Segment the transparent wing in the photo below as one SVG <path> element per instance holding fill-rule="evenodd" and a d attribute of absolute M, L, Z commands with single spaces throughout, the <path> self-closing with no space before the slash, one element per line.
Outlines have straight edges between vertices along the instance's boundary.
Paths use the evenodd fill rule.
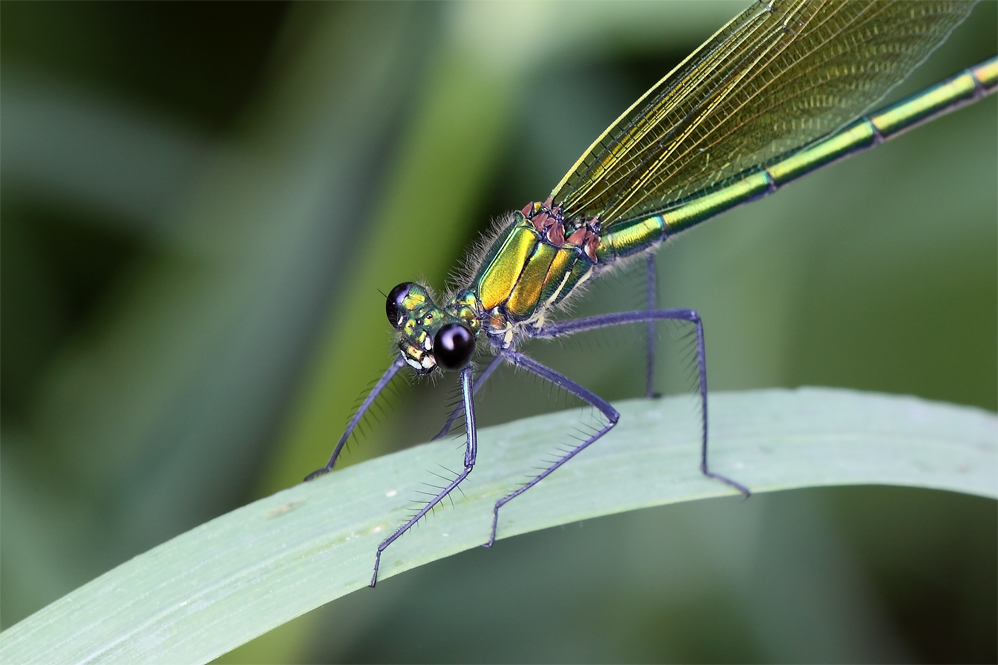
<path fill-rule="evenodd" d="M 606 229 L 616 222 L 657 213 L 672 204 L 836 130 L 871 107 L 904 78 L 971 12 L 974 0 L 777 0 L 757 3 L 732 20 L 636 102 L 599 137 L 551 193 L 555 202 L 561 204 L 566 219 L 599 217 Z"/>

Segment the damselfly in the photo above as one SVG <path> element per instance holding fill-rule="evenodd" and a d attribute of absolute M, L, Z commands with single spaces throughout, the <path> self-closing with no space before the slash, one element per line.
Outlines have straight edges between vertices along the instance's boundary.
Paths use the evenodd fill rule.
<path fill-rule="evenodd" d="M 998 56 L 910 97 L 858 118 L 925 59 L 971 11 L 974 1 L 776 0 L 754 4 L 726 25 L 622 114 L 590 147 L 545 199 L 508 215 L 458 289 L 438 299 L 428 286 L 410 282 L 399 284 L 386 296 L 388 321 L 398 330 L 398 355 L 353 416 L 325 467 L 310 474 L 306 481 L 332 470 L 349 437 L 379 394 L 406 364 L 419 376 L 447 370 L 459 372 L 463 406 L 452 414 L 437 437 L 445 435 L 461 412 L 467 428 L 463 470 L 377 548 L 371 585 L 376 584 L 381 554 L 467 478 L 475 466 L 477 447 L 474 395 L 500 364 L 508 363 L 532 373 L 593 406 L 603 417 L 602 426 L 522 486 L 495 502 L 487 547 L 495 542 L 500 508 L 544 479 L 615 426 L 619 416 L 611 404 L 572 380 L 516 350 L 528 338 L 557 338 L 592 329 L 638 323 L 648 330 L 646 395 L 652 396 L 655 326 L 660 321 L 679 320 L 694 325 L 701 414 L 700 471 L 747 497 L 750 490 L 736 480 L 709 469 L 706 367 L 703 325 L 695 309 L 656 309 L 654 253 L 670 237 L 726 210 L 771 193 L 788 182 L 994 92 L 998 84 Z M 586 284 L 627 257 L 646 257 L 647 308 L 560 322 L 551 317 Z M 470 360 L 480 345 L 495 355 L 476 377 Z"/>

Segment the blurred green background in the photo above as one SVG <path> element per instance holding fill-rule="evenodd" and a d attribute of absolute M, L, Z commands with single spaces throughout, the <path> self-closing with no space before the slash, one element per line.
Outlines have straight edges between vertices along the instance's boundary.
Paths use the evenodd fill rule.
<path fill-rule="evenodd" d="M 743 6 L 746 2 L 183 4 L 3 2 L 0 26 L 2 182 L 2 436 L 0 622 L 6 627 L 137 553 L 255 498 L 291 485 L 325 461 L 357 396 L 391 361 L 391 338 L 381 294 L 399 282 L 422 277 L 437 287 L 491 219 L 546 195 L 578 155 L 617 114 Z M 322 608 L 226 656 L 223 662 L 380 661 L 828 661 L 991 662 L 998 660 L 998 512 L 994 501 L 929 491 L 863 486 L 701 502 L 611 517 L 521 537 L 435 563 Z M 998 405 L 998 128 L 994 96 L 687 233 L 659 254 L 660 305 L 698 308 L 706 324 L 711 390 L 821 385 L 910 394 L 995 410 Z M 350 455 L 347 464 L 429 438 L 453 377 L 430 389 L 406 389 Z M 628 344 L 610 344 L 580 364 L 578 350 L 537 348 L 538 356 L 611 399 L 641 394 L 640 361 Z M 996 2 L 986 2 L 894 97 L 996 53 Z M 479 400 L 485 424 L 562 406 L 560 400 L 518 398 L 517 376 L 502 374 Z M 625 273 L 583 307 L 641 306 Z"/>

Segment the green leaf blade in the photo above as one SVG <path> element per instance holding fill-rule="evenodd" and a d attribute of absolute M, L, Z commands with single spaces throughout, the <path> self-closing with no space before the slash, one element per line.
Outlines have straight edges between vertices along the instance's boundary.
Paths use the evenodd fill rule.
<path fill-rule="evenodd" d="M 0 661 L 15 663 L 206 662 L 316 607 L 368 584 L 377 545 L 405 520 L 438 463 L 458 467 L 463 456 L 453 439 L 424 445 L 338 471 L 312 483 L 295 486 L 220 517 L 132 559 L 0 634 Z M 904 397 L 814 388 L 711 395 L 711 467 L 761 492 L 815 486 L 870 484 L 907 485 L 998 497 L 998 417 L 986 411 Z M 500 512 L 499 538 L 579 520 L 650 506 L 735 494 L 727 487 L 699 475 L 697 434 L 687 398 L 619 402 L 620 424 L 609 435 Z M 537 453 L 553 449 L 576 424 L 578 411 L 567 411 L 514 422 L 480 431 L 478 464 L 459 494 L 435 518 L 393 544 L 382 557 L 381 579 L 481 544 L 487 539 L 493 503 L 520 483 L 536 463 Z"/>

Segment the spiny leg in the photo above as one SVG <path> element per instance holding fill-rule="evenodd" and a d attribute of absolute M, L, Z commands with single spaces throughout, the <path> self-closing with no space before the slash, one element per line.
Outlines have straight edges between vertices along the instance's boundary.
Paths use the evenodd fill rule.
<path fill-rule="evenodd" d="M 647 348 L 646 398 L 656 398 L 662 396 L 654 391 L 655 344 L 656 338 L 656 321 L 650 318 L 647 322 Z M 648 252 L 646 260 L 647 311 L 655 311 L 657 304 L 657 273 L 654 252 Z"/>
<path fill-rule="evenodd" d="M 684 320 L 695 324 L 697 344 L 697 358 L 702 416 L 701 471 L 703 475 L 720 481 L 739 491 L 746 498 L 751 494 L 748 488 L 734 480 L 708 470 L 708 432 L 707 391 L 704 336 L 702 323 L 698 313 L 694 310 L 684 309 L 663 309 L 609 314 L 550 324 L 532 333 L 533 337 L 552 338 L 602 327 L 650 321 L 667 320 Z"/>
<path fill-rule="evenodd" d="M 477 378 L 474 382 L 473 393 L 476 394 L 484 383 L 499 365 L 502 360 L 502 355 L 496 355 Z M 437 440 L 445 436 L 450 430 L 454 422 L 460 413 L 462 407 L 458 406 L 452 410 L 442 428 L 431 440 Z"/>
<path fill-rule="evenodd" d="M 401 367 L 405 366 L 405 362 L 400 354 L 375 385 L 349 422 L 346 429 L 338 441 L 328 462 L 324 467 L 313 472 L 306 476 L 303 482 L 307 482 L 332 470 L 336 461 L 347 441 L 360 422 L 363 417 L 381 392 L 388 384 Z"/>
<path fill-rule="evenodd" d="M 532 359 L 511 349 L 502 350 L 502 356 L 513 364 L 529 371 L 555 385 L 564 389 L 596 407 L 607 419 L 607 424 L 580 444 L 561 457 L 557 461 L 527 483 L 508 495 L 497 501 L 494 507 L 491 533 L 485 547 L 490 547 L 494 544 L 497 530 L 499 509 L 514 498 L 528 490 L 556 470 L 615 426 L 619 419 L 619 414 L 609 403 L 568 378 Z"/>
<path fill-rule="evenodd" d="M 473 398 L 473 381 L 472 370 L 469 365 L 461 371 L 461 379 L 466 425 L 466 450 L 464 460 L 464 470 L 444 487 L 436 496 L 415 515 L 389 537 L 380 544 L 377 550 L 372 579 L 370 584 L 371 588 L 376 585 L 381 556 L 385 549 L 406 532 L 431 510 L 469 475 L 475 464 L 477 453 L 477 434 Z"/>

